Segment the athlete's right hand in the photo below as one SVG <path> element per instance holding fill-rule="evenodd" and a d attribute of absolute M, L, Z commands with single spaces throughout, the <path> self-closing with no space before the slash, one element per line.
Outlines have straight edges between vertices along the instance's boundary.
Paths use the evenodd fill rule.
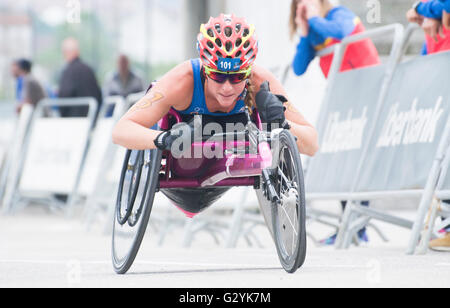
<path fill-rule="evenodd" d="M 190 121 L 192 122 L 186 123 L 184 122 L 174 125 L 171 130 L 163 132 L 157 136 L 157 138 L 153 141 L 158 149 L 165 151 L 165 150 L 170 151 L 174 154 L 177 152 L 182 153 L 187 149 L 186 147 L 191 145 L 194 139 L 194 120 Z"/>

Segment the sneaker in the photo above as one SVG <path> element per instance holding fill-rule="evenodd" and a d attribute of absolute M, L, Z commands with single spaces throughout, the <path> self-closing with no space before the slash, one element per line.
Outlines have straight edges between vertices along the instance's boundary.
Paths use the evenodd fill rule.
<path fill-rule="evenodd" d="M 443 237 L 432 240 L 429 244 L 429 248 L 436 251 L 449 251 L 450 253 L 450 231 L 443 236 Z"/>
<path fill-rule="evenodd" d="M 366 232 L 366 229 L 365 228 L 358 231 L 358 238 L 360 243 L 368 243 L 369 241 L 368 236 Z"/>
<path fill-rule="evenodd" d="M 337 234 L 335 234 L 327 238 L 320 241 L 319 242 L 321 245 L 326 246 L 330 246 L 334 245 L 336 240 Z"/>
<path fill-rule="evenodd" d="M 337 237 L 337 233 L 333 235 L 320 241 L 319 243 L 324 246 L 330 246 L 334 245 Z M 369 241 L 366 231 L 366 229 L 365 228 L 358 231 L 358 239 L 360 244 L 368 243 Z"/>

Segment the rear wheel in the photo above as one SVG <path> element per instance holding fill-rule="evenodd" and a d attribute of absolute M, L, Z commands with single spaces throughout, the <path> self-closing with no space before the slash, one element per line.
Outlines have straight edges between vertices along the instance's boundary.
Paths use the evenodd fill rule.
<path fill-rule="evenodd" d="M 277 194 L 280 198 L 280 202 L 272 202 L 272 219 L 273 233 L 278 255 L 283 268 L 289 273 L 293 273 L 304 264 L 306 253 L 305 205 L 305 194 L 303 173 L 300 155 L 295 139 L 289 131 L 285 130 L 279 134 L 279 156 L 278 165 L 276 169 L 272 171 L 271 178 L 272 182 Z"/>
<path fill-rule="evenodd" d="M 158 178 L 161 165 L 162 152 L 158 150 L 154 150 L 136 151 L 128 150 L 125 157 L 120 180 L 114 218 L 112 242 L 112 258 L 114 269 L 118 274 L 124 274 L 129 270 L 135 259 L 145 233 L 149 220 L 158 183 Z"/>

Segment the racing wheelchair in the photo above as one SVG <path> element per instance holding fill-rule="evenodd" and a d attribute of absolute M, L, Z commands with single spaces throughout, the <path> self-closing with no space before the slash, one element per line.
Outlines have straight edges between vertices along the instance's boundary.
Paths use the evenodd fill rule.
<path fill-rule="evenodd" d="M 192 142 L 191 151 L 208 148 L 224 155 L 210 158 L 205 157 L 197 158 L 183 157 L 175 158 L 170 151 L 152 150 L 127 150 L 120 179 L 115 210 L 112 238 L 112 259 L 115 272 L 119 274 L 125 274 L 133 264 L 149 222 L 156 193 L 162 193 L 179 209 L 191 218 L 208 208 L 232 187 L 243 186 L 252 186 L 256 192 L 260 208 L 275 244 L 280 262 L 286 272 L 293 273 L 303 265 L 306 256 L 305 195 L 303 173 L 300 155 L 295 138 L 287 129 L 264 129 L 256 109 L 251 113 L 245 108 L 245 130 L 201 136 L 201 140 Z M 172 109 L 158 124 L 158 130 L 169 130 L 178 123 L 184 122 L 181 114 Z"/>

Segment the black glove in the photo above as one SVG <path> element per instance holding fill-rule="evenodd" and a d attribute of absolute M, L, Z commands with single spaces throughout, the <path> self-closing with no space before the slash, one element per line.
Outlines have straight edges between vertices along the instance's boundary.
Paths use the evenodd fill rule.
<path fill-rule="evenodd" d="M 277 124 L 282 128 L 289 129 L 290 127 L 285 117 L 284 113 L 286 109 L 282 104 L 288 101 L 284 96 L 280 95 L 275 95 L 270 92 L 269 83 L 270 82 L 266 81 L 261 84 L 260 91 L 257 93 L 255 98 L 258 112 L 261 118 L 262 122 L 270 125 Z"/>
<path fill-rule="evenodd" d="M 171 151 L 174 155 L 178 154 L 180 155 L 185 152 L 189 148 L 185 148 L 185 145 L 191 145 L 194 140 L 194 119 L 188 123 L 183 122 L 177 124 L 173 126 L 171 130 L 163 132 L 157 136 L 154 142 L 157 148 L 164 151 Z"/>

